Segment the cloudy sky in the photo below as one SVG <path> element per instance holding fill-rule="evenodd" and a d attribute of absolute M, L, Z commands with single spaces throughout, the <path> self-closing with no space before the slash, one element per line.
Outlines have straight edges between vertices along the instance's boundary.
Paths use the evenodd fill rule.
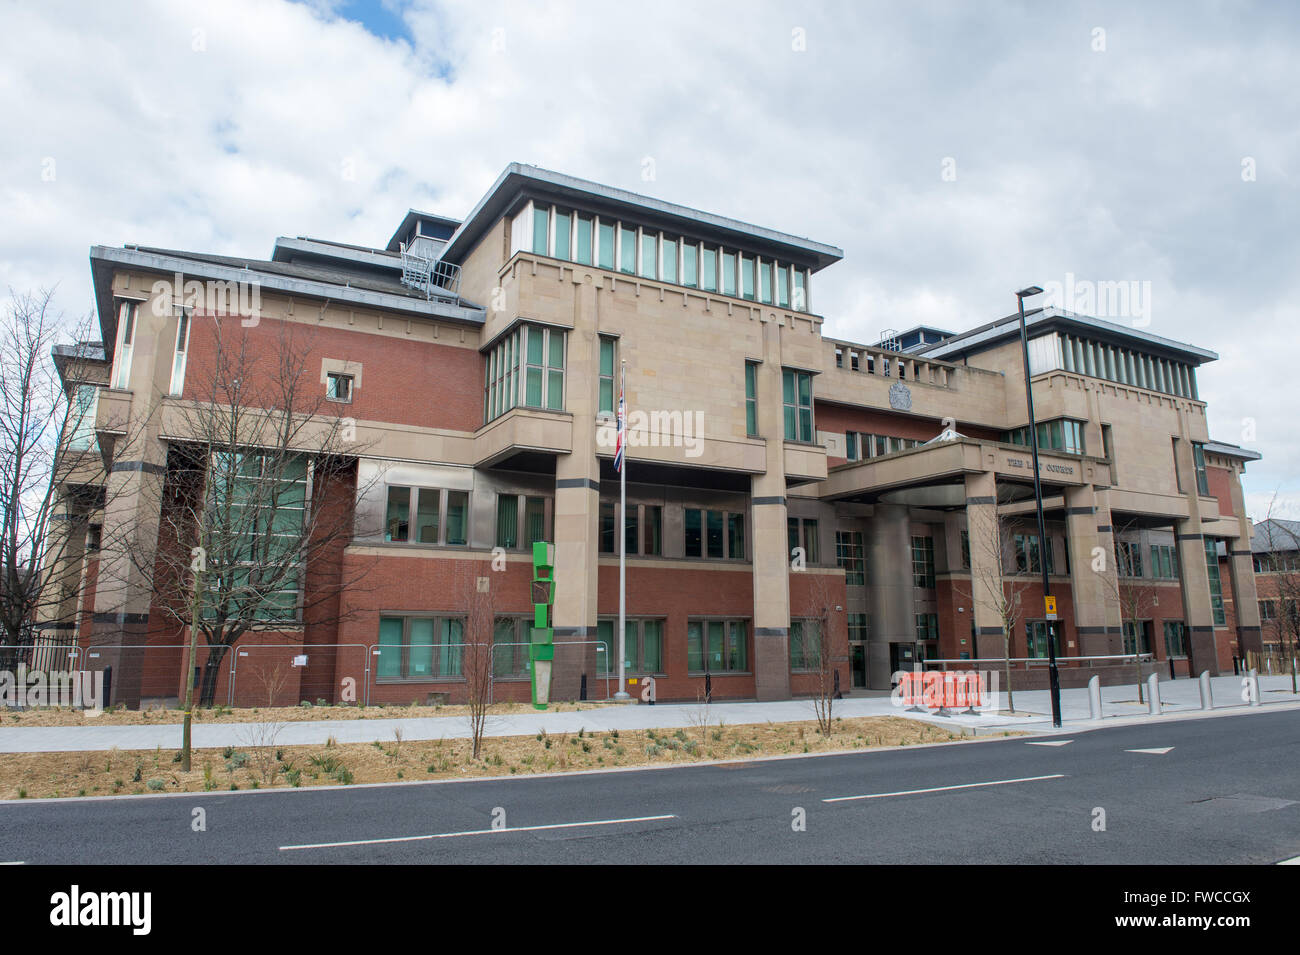
<path fill-rule="evenodd" d="M 71 315 L 91 309 L 88 246 L 134 243 L 268 257 L 276 235 L 308 235 L 382 246 L 409 206 L 462 217 L 510 160 L 528 162 L 838 245 L 846 259 L 817 277 L 813 294 L 831 335 L 872 342 L 882 330 L 926 323 L 959 331 L 1014 310 L 1013 290 L 1032 283 L 1133 282 L 1150 290 L 1149 332 L 1215 349 L 1222 357 L 1199 372 L 1214 439 L 1256 447 L 1266 457 L 1247 473 L 1249 510 L 1261 520 L 1275 491 L 1284 498 L 1274 514 L 1300 519 L 1300 453 L 1295 444 L 1300 294 L 1300 7 L 1285 3 L 766 3 L 758 2 L 552 3 L 235 0 L 208 3 L 0 1 L 0 282 L 19 290 L 58 285 L 58 304 Z"/>

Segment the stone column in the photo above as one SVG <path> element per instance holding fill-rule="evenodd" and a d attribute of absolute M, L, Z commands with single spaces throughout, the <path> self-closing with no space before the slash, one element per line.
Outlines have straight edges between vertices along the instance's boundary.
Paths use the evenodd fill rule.
<path fill-rule="evenodd" d="M 1002 580 L 1005 568 L 998 566 L 1005 543 L 1000 540 L 996 508 L 996 478 L 992 470 L 969 475 L 965 477 L 966 516 L 971 568 L 971 600 L 974 617 L 975 641 L 972 656 L 979 658 L 1001 658 L 1004 654 L 1002 617 L 998 609 L 999 594 L 1005 593 Z"/>
<path fill-rule="evenodd" d="M 1239 653 L 1243 655 L 1247 652 L 1263 653 L 1263 645 L 1252 553 L 1250 546 L 1251 525 L 1246 510 L 1239 469 L 1234 468 L 1230 481 L 1230 492 L 1233 515 L 1237 517 L 1238 535 L 1227 541 L 1229 570 L 1234 598 Z"/>
<path fill-rule="evenodd" d="M 554 512 L 556 596 L 553 609 L 556 651 L 552 680 L 551 699 L 577 699 L 583 672 L 587 674 L 589 698 L 595 694 L 600 668 L 594 643 L 577 652 L 561 644 L 597 640 L 597 600 L 598 586 L 600 474 L 595 431 L 599 381 L 599 344 L 596 320 L 596 292 L 589 274 L 574 270 L 575 326 L 568 334 L 565 410 L 573 414 L 572 453 L 557 456 Z M 635 408 L 635 371 L 628 378 L 628 405 Z M 617 660 L 617 647 L 612 645 L 606 649 L 612 673 Z"/>
<path fill-rule="evenodd" d="M 1122 630 L 1119 624 L 1118 579 L 1115 564 L 1112 520 L 1107 493 L 1090 485 L 1066 487 L 1064 496 L 1075 629 L 1078 635 L 1080 655 L 1112 655 L 1122 652 Z M 1094 552 L 1101 548 L 1100 560 Z"/>
<path fill-rule="evenodd" d="M 1215 629 L 1194 464 L 1191 445 L 1185 437 L 1176 442 L 1175 461 L 1177 477 L 1188 504 L 1189 516 L 1175 520 L 1175 538 L 1178 556 L 1184 617 L 1187 633 L 1190 672 L 1194 675 L 1207 670 L 1213 676 L 1219 675 L 1217 648 L 1215 644 Z"/>
<path fill-rule="evenodd" d="M 876 504 L 865 549 L 868 572 L 870 619 L 868 651 L 868 686 L 872 689 L 890 689 L 892 674 L 889 644 L 897 642 L 915 642 L 915 629 L 909 512 L 906 506 Z"/>
<path fill-rule="evenodd" d="M 774 323 L 763 323 L 763 361 L 757 367 L 758 429 L 765 441 L 765 472 L 753 476 L 751 484 L 751 519 L 753 534 L 754 667 L 756 696 L 760 700 L 788 699 L 790 694 L 789 639 L 790 614 L 786 490 L 784 467 L 784 438 L 780 328 Z"/>

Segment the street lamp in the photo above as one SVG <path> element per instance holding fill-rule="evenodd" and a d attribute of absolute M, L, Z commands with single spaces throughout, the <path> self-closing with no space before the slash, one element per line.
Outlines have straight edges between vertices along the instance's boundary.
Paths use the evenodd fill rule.
<path fill-rule="evenodd" d="M 1033 478 L 1038 535 L 1038 555 L 1041 570 L 1045 608 L 1049 605 L 1051 595 L 1047 561 L 1048 545 L 1045 528 L 1042 491 L 1039 470 L 1039 452 L 1032 393 L 1024 303 L 1024 298 L 1042 294 L 1044 290 L 1036 285 L 1016 291 L 1019 314 L 1019 324 L 1025 380 L 1029 435 L 1032 454 Z M 1049 679 L 1053 726 L 1059 728 L 1062 724 L 1059 677 L 1055 648 L 1056 627 L 1053 613 L 1046 621 L 1049 665 Z"/>

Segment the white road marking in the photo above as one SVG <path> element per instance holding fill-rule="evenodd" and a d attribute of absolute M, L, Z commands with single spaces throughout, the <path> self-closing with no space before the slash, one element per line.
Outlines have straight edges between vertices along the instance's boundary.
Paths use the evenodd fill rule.
<path fill-rule="evenodd" d="M 675 814 L 554 824 L 429 834 L 414 836 L 359 840 L 314 844 L 290 845 L 278 847 L 280 851 L 342 847 L 421 841 L 469 836 L 502 834 L 516 832 L 551 830 L 666 820 L 676 818 Z"/>
<path fill-rule="evenodd" d="M 1048 775 L 945 786 L 905 791 L 828 798 L 821 801 L 828 803 L 857 800 L 874 799 L 955 790 L 1012 784 L 1025 782 L 1064 778 L 1066 774 L 1052 774 Z"/>
<path fill-rule="evenodd" d="M 1026 744 L 1029 745 L 1055 747 L 1060 747 L 1072 743 L 1073 739 L 1067 739 L 1065 740 L 1041 741 L 1027 741 Z"/>
<path fill-rule="evenodd" d="M 1300 856 L 1299 856 L 1281 861 L 1275 864 L 1279 865 L 1293 865 L 1300 866 Z"/>
<path fill-rule="evenodd" d="M 0 862 L 0 865 L 22 865 L 26 864 L 25 861 L 12 861 L 8 862 Z"/>
<path fill-rule="evenodd" d="M 1157 748 L 1135 749 L 1129 749 L 1125 752 L 1139 753 L 1143 754 L 1164 755 L 1171 751 L 1175 747 L 1169 746 L 1171 747 Z"/>

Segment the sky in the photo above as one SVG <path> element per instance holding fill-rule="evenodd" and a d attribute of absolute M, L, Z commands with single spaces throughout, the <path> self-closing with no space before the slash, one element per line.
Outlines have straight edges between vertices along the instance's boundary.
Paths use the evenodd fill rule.
<path fill-rule="evenodd" d="M 268 258 L 277 235 L 303 235 L 382 247 L 409 207 L 463 217 L 510 161 L 522 161 L 835 245 L 846 257 L 813 279 L 813 304 L 830 336 L 875 343 L 884 329 L 929 324 L 958 332 L 1014 311 L 1016 288 L 1131 288 L 1130 307 L 1099 316 L 1219 353 L 1198 375 L 1213 438 L 1261 451 L 1244 478 L 1250 516 L 1300 518 L 1300 451 L 1295 440 L 1300 271 L 1300 5 L 1288 3 L 982 3 L 572 2 L 265 0 L 111 2 L 0 1 L 0 284 L 20 291 L 55 286 L 57 304 L 71 317 L 92 310 L 88 247 L 131 243 Z"/>

